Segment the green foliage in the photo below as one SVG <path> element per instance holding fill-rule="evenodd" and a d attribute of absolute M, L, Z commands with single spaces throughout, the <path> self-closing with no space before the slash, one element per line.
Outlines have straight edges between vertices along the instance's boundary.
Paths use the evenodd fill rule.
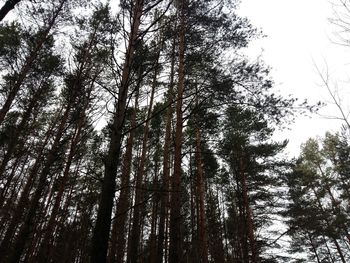
<path fill-rule="evenodd" d="M 310 258 L 326 258 L 334 255 L 335 258 L 340 257 L 344 250 L 344 238 L 347 238 L 350 225 L 350 220 L 347 208 L 349 200 L 341 197 L 348 191 L 341 176 L 342 172 L 338 165 L 339 156 L 344 150 L 341 137 L 337 134 L 326 133 L 325 137 L 321 139 L 310 139 L 303 145 L 300 157 L 293 167 L 293 171 L 286 177 L 289 188 L 289 196 L 291 201 L 288 207 L 289 224 L 292 231 L 294 246 L 300 246 L 300 243 L 305 243 L 312 248 L 309 253 Z M 330 244 L 338 244 L 338 249 L 329 248 Z"/>

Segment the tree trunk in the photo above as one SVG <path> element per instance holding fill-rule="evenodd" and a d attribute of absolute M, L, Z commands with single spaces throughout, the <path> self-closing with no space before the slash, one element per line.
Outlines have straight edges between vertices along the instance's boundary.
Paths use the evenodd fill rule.
<path fill-rule="evenodd" d="M 346 261 L 343 253 L 336 238 L 331 238 L 335 245 L 338 253 L 341 259 L 342 263 L 346 263 Z M 323 213 L 325 212 L 319 197 L 318 196 L 318 195 L 315 188 L 312 188 L 312 190 L 316 198 L 316 200 L 318 204 L 319 208 Z M 328 221 L 325 220 L 325 222 L 328 228 L 330 226 Z"/>
<path fill-rule="evenodd" d="M 245 263 L 249 263 L 249 251 L 247 237 L 246 235 L 247 231 L 247 225 L 244 201 L 244 197 L 242 188 L 241 177 L 241 173 L 239 167 L 239 161 L 237 167 L 239 168 L 235 170 L 236 177 L 235 175 L 235 177 L 237 190 L 236 189 L 237 195 L 237 202 L 239 217 L 239 225 L 237 231 L 237 237 L 239 240 L 235 249 L 239 255 L 239 260 L 243 261 Z"/>
<path fill-rule="evenodd" d="M 178 263 L 182 262 L 182 243 L 181 224 L 182 220 L 181 215 L 181 166 L 182 157 L 181 159 L 183 118 L 183 114 L 182 110 L 184 89 L 185 74 L 184 70 L 185 44 L 185 36 L 186 26 L 185 24 L 186 0 L 182 0 L 181 9 L 181 18 L 179 36 L 179 57 L 177 101 L 176 106 L 176 117 L 175 138 L 174 161 L 174 172 L 171 187 L 171 196 L 170 227 L 170 232 L 169 263 Z"/>
<path fill-rule="evenodd" d="M 13 250 L 8 262 L 15 263 L 19 261 L 26 244 L 29 236 L 33 227 L 33 221 L 37 211 L 40 204 L 40 199 L 45 188 L 46 182 L 47 177 L 53 164 L 57 158 L 57 151 L 58 153 L 61 146 L 61 139 L 65 130 L 70 110 L 70 106 L 67 106 L 59 127 L 58 127 L 54 142 L 48 155 L 44 166 L 42 171 L 41 171 L 37 187 L 33 195 L 27 215 L 25 217 L 24 222 L 20 229 L 17 237 L 14 243 Z"/>
<path fill-rule="evenodd" d="M 192 165 L 189 168 L 189 173 L 191 178 L 189 188 L 190 186 L 190 191 L 189 195 L 190 201 L 190 219 L 191 235 L 191 239 L 190 256 L 193 262 L 199 262 L 198 247 L 199 238 L 198 237 L 198 213 L 198 204 L 196 196 L 196 186 L 194 180 Z M 190 164 L 192 164 L 192 147 L 190 147 L 189 162 Z"/>
<path fill-rule="evenodd" d="M 70 148 L 68 156 L 61 180 L 58 192 L 55 199 L 54 203 L 46 229 L 44 229 L 45 233 L 39 249 L 38 261 L 43 263 L 47 262 L 49 247 L 51 244 L 51 239 L 54 229 L 56 225 L 56 218 L 58 214 L 62 199 L 64 191 L 66 187 L 67 182 L 69 178 L 71 165 L 76 152 L 76 148 L 80 140 L 80 136 L 83 126 L 85 118 L 82 116 L 80 116 L 79 121 L 76 128 L 75 133 L 72 139 Z"/>
<path fill-rule="evenodd" d="M 244 170 L 244 166 L 243 157 L 241 157 L 239 161 L 240 161 L 240 176 L 242 188 L 243 197 L 243 201 L 245 209 L 246 215 L 245 213 L 246 219 L 246 223 L 247 229 L 251 252 L 252 253 L 251 262 L 253 263 L 257 263 L 258 261 L 255 238 L 254 233 L 254 227 L 251 208 L 250 209 L 248 191 L 245 173 Z"/>
<path fill-rule="evenodd" d="M 28 200 L 30 191 L 39 171 L 42 162 L 44 157 L 44 150 L 49 140 L 53 134 L 52 133 L 56 123 L 55 122 L 51 125 L 46 133 L 44 142 L 38 152 L 38 155 L 35 162 L 32 167 L 28 176 L 23 190 L 19 198 L 19 200 L 14 211 L 13 216 L 9 225 L 7 229 L 4 237 L 0 245 L 0 253 L 4 258 L 6 254 L 7 255 L 9 248 L 11 244 L 11 241 L 20 222 L 27 205 Z M 1 208 L 5 199 L 4 193 L 2 193 L 1 198 L 2 203 L 0 205 Z M 0 262 L 3 260 L 0 257 Z"/>
<path fill-rule="evenodd" d="M 197 196 L 199 204 L 198 223 L 199 223 L 198 228 L 199 244 L 199 255 L 201 259 L 201 262 L 206 263 L 208 262 L 208 243 L 206 227 L 206 222 L 205 199 L 205 191 L 204 178 L 201 149 L 201 133 L 199 127 L 196 127 L 196 153 L 197 179 Z"/>
<path fill-rule="evenodd" d="M 157 194 L 154 194 L 153 199 L 152 209 L 151 218 L 151 223 L 150 244 L 150 251 L 149 262 L 152 263 L 156 263 L 157 243 L 156 235 L 157 229 L 158 208 L 159 204 L 159 192 L 155 193 Z M 158 182 L 158 166 L 156 163 L 154 171 L 155 173 L 154 182 L 153 184 L 157 192 L 159 187 Z"/>
<path fill-rule="evenodd" d="M 128 253 L 128 258 L 127 262 L 134 263 L 138 262 L 139 246 L 140 240 L 141 218 L 142 217 L 141 208 L 146 205 L 141 205 L 144 200 L 144 190 L 142 189 L 144 185 L 143 182 L 145 174 L 147 156 L 148 146 L 149 128 L 152 112 L 158 72 L 158 62 L 160 54 L 160 50 L 159 49 L 156 60 L 154 76 L 153 75 L 151 94 L 146 119 L 143 136 L 142 149 L 141 155 L 140 164 L 137 171 L 135 193 L 135 201 L 133 215 L 133 221 L 130 239 L 131 241 Z"/>
<path fill-rule="evenodd" d="M 121 186 L 119 198 L 116 205 L 116 212 L 115 216 L 114 223 L 112 234 L 111 247 L 109 257 L 109 263 L 122 263 L 124 258 L 126 242 L 126 225 L 128 216 L 128 212 L 130 203 L 130 176 L 132 159 L 134 139 L 135 134 L 136 120 L 136 111 L 138 110 L 138 106 L 139 90 L 141 82 L 139 80 L 135 93 L 135 106 L 131 118 L 131 128 L 129 136 L 127 141 L 126 150 L 123 161 L 121 180 Z"/>
<path fill-rule="evenodd" d="M 169 194 L 170 163 L 170 155 L 171 133 L 171 124 L 173 113 L 173 109 L 172 105 L 173 97 L 174 77 L 175 71 L 175 45 L 176 39 L 174 36 L 171 58 L 171 63 L 170 80 L 168 92 L 167 103 L 166 120 L 165 135 L 163 151 L 163 170 L 162 183 L 160 205 L 160 213 L 158 239 L 157 256 L 156 263 L 163 263 L 164 248 L 164 244 L 166 213 Z"/>
<path fill-rule="evenodd" d="M 135 48 L 137 41 L 139 28 L 143 11 L 143 0 L 136 0 L 134 1 L 132 22 L 130 36 L 125 56 L 125 60 L 122 72 L 122 77 L 119 89 L 119 94 L 111 128 L 111 138 L 109 146 L 108 154 L 105 161 L 105 170 L 96 223 L 93 232 L 91 254 L 91 263 L 101 263 L 106 262 L 109 238 L 109 234 L 111 225 L 111 217 L 113 205 L 113 201 L 115 192 L 115 181 L 117 172 L 119 165 L 119 158 L 122 140 L 122 131 L 124 124 L 125 113 L 128 94 L 130 72 L 133 61 Z"/>

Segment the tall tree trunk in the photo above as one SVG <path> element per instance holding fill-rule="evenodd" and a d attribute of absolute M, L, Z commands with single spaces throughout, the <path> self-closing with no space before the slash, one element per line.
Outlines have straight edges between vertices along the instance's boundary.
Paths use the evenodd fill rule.
<path fill-rule="evenodd" d="M 243 204 L 245 209 L 246 223 L 250 247 L 252 255 L 251 260 L 252 263 L 257 263 L 258 261 L 258 257 L 256 249 L 256 245 L 254 233 L 254 227 L 251 208 L 250 209 L 248 191 L 246 179 L 245 172 L 244 173 L 245 167 L 243 157 L 240 157 L 240 161 L 239 159 L 240 165 L 240 176 L 242 188 L 243 198 Z"/>
<path fill-rule="evenodd" d="M 207 223 L 208 247 L 212 261 L 218 263 L 225 263 L 225 252 L 223 244 L 224 236 L 221 218 L 220 204 L 219 200 L 218 195 L 213 193 L 213 187 L 207 187 L 208 191 L 207 206 Z M 218 186 L 216 186 L 216 187 L 218 191 Z"/>
<path fill-rule="evenodd" d="M 0 245 L 0 254 L 4 257 L 9 252 L 9 248 L 11 244 L 11 241 L 20 222 L 27 205 L 28 200 L 30 191 L 39 171 L 42 162 L 44 158 L 44 152 L 46 145 L 53 134 L 52 133 L 58 119 L 56 119 L 50 127 L 46 133 L 44 141 L 38 152 L 37 158 L 36 158 L 35 162 L 31 168 L 26 182 L 23 190 L 20 196 L 11 220 L 7 229 L 4 237 Z M 4 193 L 2 193 L 1 198 L 2 203 L 0 203 L 0 207 L 2 206 L 5 199 Z M 1 263 L 1 257 L 0 260 Z"/>
<path fill-rule="evenodd" d="M 136 119 L 136 113 L 138 109 L 139 88 L 140 88 L 141 81 L 139 81 L 136 88 L 135 95 L 135 104 L 133 112 L 131 118 L 131 128 L 126 147 L 126 151 L 124 155 L 123 162 L 121 180 L 120 194 L 116 206 L 116 212 L 115 216 L 114 223 L 112 234 L 111 247 L 109 255 L 109 263 L 122 263 L 124 258 L 126 242 L 126 225 L 128 216 L 128 212 L 130 203 L 130 176 L 132 159 L 134 139 L 135 135 Z"/>
<path fill-rule="evenodd" d="M 164 248 L 165 226 L 167 205 L 169 196 L 169 189 L 170 167 L 170 157 L 171 135 L 171 124 L 173 113 L 172 101 L 173 101 L 174 76 L 175 72 L 175 50 L 176 38 L 174 37 L 171 57 L 171 61 L 170 80 L 167 99 L 166 124 L 165 129 L 165 135 L 163 151 L 163 170 L 162 183 L 160 205 L 160 213 L 158 239 L 157 256 L 156 263 L 163 263 Z"/>
<path fill-rule="evenodd" d="M 144 182 L 143 184 L 145 173 L 147 156 L 148 146 L 149 128 L 152 112 L 157 79 L 158 75 L 158 62 L 160 54 L 160 49 L 157 55 L 154 74 L 152 82 L 151 94 L 146 119 L 143 136 L 142 149 L 141 155 L 140 164 L 137 171 L 135 193 L 135 201 L 133 215 L 133 220 L 131 234 L 130 239 L 131 241 L 128 253 L 128 258 L 127 262 L 134 263 L 138 262 L 139 247 L 140 241 L 141 217 L 142 217 L 141 208 L 145 206 L 143 203 L 144 199 L 144 189 L 143 191 Z"/>
<path fill-rule="evenodd" d="M 343 253 L 338 242 L 336 238 L 332 238 L 333 241 L 336 247 L 338 253 L 341 259 L 342 263 L 346 263 L 346 261 Z"/>
<path fill-rule="evenodd" d="M 54 229 L 56 225 L 56 218 L 58 214 L 61 203 L 66 185 L 69 178 L 71 167 L 72 162 L 74 157 L 76 153 L 76 148 L 81 138 L 80 134 L 84 125 L 85 117 L 84 118 L 85 113 L 82 113 L 79 119 L 73 138 L 72 138 L 68 156 L 61 180 L 58 192 L 55 199 L 54 203 L 46 229 L 44 229 L 45 234 L 41 242 L 41 245 L 39 249 L 38 261 L 43 263 L 47 262 L 48 254 L 51 243 L 51 239 Z M 85 111 L 85 107 L 83 110 Z"/>
<path fill-rule="evenodd" d="M 202 160 L 201 147 L 201 133 L 198 125 L 195 130 L 196 136 L 196 152 L 195 157 L 196 155 L 197 177 L 197 196 L 199 204 L 198 223 L 199 223 L 198 227 L 199 247 L 199 255 L 201 259 L 201 262 L 206 263 L 208 262 L 208 243 L 206 227 L 206 222 L 205 199 L 205 190 L 204 177 Z"/>
<path fill-rule="evenodd" d="M 181 224 L 182 220 L 181 215 L 181 164 L 182 158 L 181 154 L 182 142 L 183 114 L 182 110 L 184 89 L 185 74 L 184 70 L 185 46 L 185 35 L 186 27 L 185 22 L 186 4 L 186 0 L 181 0 L 181 10 L 179 38 L 179 57 L 177 101 L 176 106 L 176 117 L 175 138 L 174 161 L 174 172 L 171 187 L 171 200 L 170 223 L 169 263 L 177 263 L 182 262 L 183 253 L 182 250 L 182 243 Z"/>
<path fill-rule="evenodd" d="M 33 221 L 40 204 L 40 199 L 45 188 L 46 182 L 47 177 L 53 164 L 57 158 L 57 154 L 61 146 L 61 139 L 63 135 L 66 128 L 66 125 L 70 111 L 70 106 L 67 106 L 59 127 L 58 127 L 54 142 L 51 149 L 47 156 L 44 166 L 40 174 L 38 184 L 34 193 L 27 213 L 24 220 L 23 224 L 20 229 L 16 239 L 14 242 L 13 249 L 11 252 L 8 262 L 13 263 L 19 262 L 19 261 L 32 230 L 33 226 Z"/>
<path fill-rule="evenodd" d="M 235 176 L 237 192 L 237 202 L 239 218 L 240 220 L 238 221 L 239 225 L 237 231 L 237 237 L 239 240 L 239 242 L 237 242 L 237 246 L 235 248 L 237 252 L 239 259 L 245 263 L 249 263 L 249 250 L 247 238 L 247 225 L 244 201 L 244 197 L 242 187 L 241 178 L 241 174 L 239 166 L 239 160 L 237 165 L 238 167 L 235 171 L 236 176 Z"/>
<path fill-rule="evenodd" d="M 159 216 L 159 212 L 161 193 L 161 188 L 159 174 L 160 161 L 161 151 L 161 147 L 160 140 L 161 132 L 159 129 L 159 132 L 155 133 L 156 137 L 154 141 L 155 147 L 155 151 L 153 159 L 154 165 L 154 170 L 153 168 L 154 173 L 153 186 L 156 192 L 153 194 L 153 198 L 151 220 L 151 227 L 150 242 L 150 246 L 149 263 L 156 263 L 157 257 L 157 229 Z"/>
<path fill-rule="evenodd" d="M 133 5 L 131 30 L 122 73 L 122 77 L 119 89 L 118 98 L 115 112 L 113 118 L 113 123 L 111 127 L 111 135 L 108 153 L 105 162 L 105 170 L 96 223 L 93 231 L 91 255 L 91 263 L 101 263 L 106 262 L 109 239 L 109 235 L 111 224 L 111 217 L 115 192 L 115 181 L 117 172 L 119 165 L 119 158 L 122 140 L 122 132 L 124 124 L 125 113 L 128 94 L 129 82 L 131 68 L 133 61 L 135 48 L 138 38 L 139 28 L 143 11 L 143 0 L 135 0 Z"/>
<path fill-rule="evenodd" d="M 194 263 L 199 261 L 198 248 L 198 241 L 199 243 L 198 233 L 197 229 L 199 224 L 195 224 L 198 223 L 198 203 L 197 201 L 195 188 L 196 188 L 193 172 L 192 165 L 189 168 L 189 173 L 191 178 L 189 187 L 190 187 L 190 218 L 191 238 L 190 243 L 191 241 L 190 255 Z M 190 147 L 189 162 L 190 164 L 192 164 L 192 147 Z"/>
<path fill-rule="evenodd" d="M 159 205 L 157 200 L 154 200 L 152 207 L 151 222 L 150 244 L 150 251 L 149 262 L 152 263 L 156 262 L 156 258 L 157 244 L 156 240 L 157 224 L 157 217 L 158 205 Z M 155 199 L 159 198 L 157 197 L 153 198 Z"/>
<path fill-rule="evenodd" d="M 325 245 L 327 249 L 328 254 L 331 261 L 333 263 L 335 262 L 331 251 L 328 245 L 328 243 L 324 235 L 322 237 Z"/>

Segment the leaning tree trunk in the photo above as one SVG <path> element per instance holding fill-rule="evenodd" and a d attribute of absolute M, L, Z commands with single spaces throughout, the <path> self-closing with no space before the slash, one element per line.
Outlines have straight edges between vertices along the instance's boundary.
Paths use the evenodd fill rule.
<path fill-rule="evenodd" d="M 89 99 L 87 99 L 85 106 L 80 114 L 78 121 L 71 143 L 68 156 L 63 173 L 59 187 L 50 216 L 40 248 L 38 254 L 38 262 L 45 263 L 48 257 L 50 249 L 50 245 L 52 245 L 51 239 L 54 231 L 53 231 L 56 225 L 56 221 L 63 196 L 69 177 L 72 163 L 74 158 L 76 154 L 76 148 L 81 139 L 81 133 L 84 126 L 85 118 L 85 112 L 88 105 Z"/>
<path fill-rule="evenodd" d="M 46 180 L 52 166 L 56 160 L 56 155 L 61 145 L 61 139 L 65 130 L 70 110 L 70 106 L 67 106 L 63 116 L 59 127 L 58 127 L 54 142 L 48 154 L 43 168 L 41 172 L 39 177 L 38 184 L 34 192 L 33 197 L 30 203 L 30 206 L 24 220 L 23 224 L 20 229 L 16 239 L 13 246 L 9 259 L 7 262 L 12 263 L 20 262 L 19 261 L 32 230 L 33 226 L 33 221 L 35 217 L 37 211 L 40 204 L 39 202 L 46 185 Z"/>
<path fill-rule="evenodd" d="M 125 60 L 122 72 L 122 77 L 119 89 L 116 110 L 113 117 L 113 122 L 111 126 L 111 137 L 107 156 L 105 162 L 105 169 L 102 188 L 96 222 L 93 232 L 91 254 L 91 263 L 101 263 L 106 262 L 108 246 L 114 195 L 115 195 L 115 181 L 117 172 L 119 165 L 119 157 L 121 149 L 122 137 L 122 133 L 124 122 L 127 101 L 130 75 L 133 62 L 135 47 L 137 42 L 140 23 L 143 12 L 143 0 L 136 0 L 134 1 L 132 22 L 130 36 L 125 56 Z"/>
<path fill-rule="evenodd" d="M 7 228 L 4 236 L 0 245 L 0 253 L 3 257 L 0 257 L 0 262 L 5 259 L 5 255 L 8 255 L 10 246 L 11 245 L 11 241 L 20 222 L 23 216 L 23 214 L 26 209 L 30 191 L 31 191 L 34 181 L 35 181 L 40 168 L 40 166 L 44 158 L 44 152 L 46 145 L 49 141 L 49 140 L 54 134 L 52 133 L 58 119 L 56 119 L 46 132 L 45 139 L 40 148 L 35 162 L 31 168 L 22 192 L 20 196 L 17 204 L 14 210 L 12 218 Z M 2 193 L 0 206 L 1 208 L 5 199 L 4 193 Z"/>

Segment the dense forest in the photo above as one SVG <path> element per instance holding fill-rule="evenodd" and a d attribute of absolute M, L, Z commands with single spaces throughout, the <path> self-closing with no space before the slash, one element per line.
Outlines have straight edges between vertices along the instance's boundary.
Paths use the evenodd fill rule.
<path fill-rule="evenodd" d="M 62 263 L 79 262 L 103 263 L 220 262 L 248 263 L 309 262 L 350 262 L 350 144 L 348 123 L 337 133 L 328 133 L 322 138 L 310 139 L 302 145 L 300 157 L 291 159 L 282 154 L 289 140 L 276 141 L 273 136 L 276 129 L 283 129 L 299 115 L 313 113 L 319 106 L 276 94 L 268 66 L 260 59 L 253 61 L 242 52 L 252 40 L 263 34 L 237 13 L 238 0 L 123 0 L 117 1 L 89 0 L 1 0 L 0 20 L 0 262 Z"/>

